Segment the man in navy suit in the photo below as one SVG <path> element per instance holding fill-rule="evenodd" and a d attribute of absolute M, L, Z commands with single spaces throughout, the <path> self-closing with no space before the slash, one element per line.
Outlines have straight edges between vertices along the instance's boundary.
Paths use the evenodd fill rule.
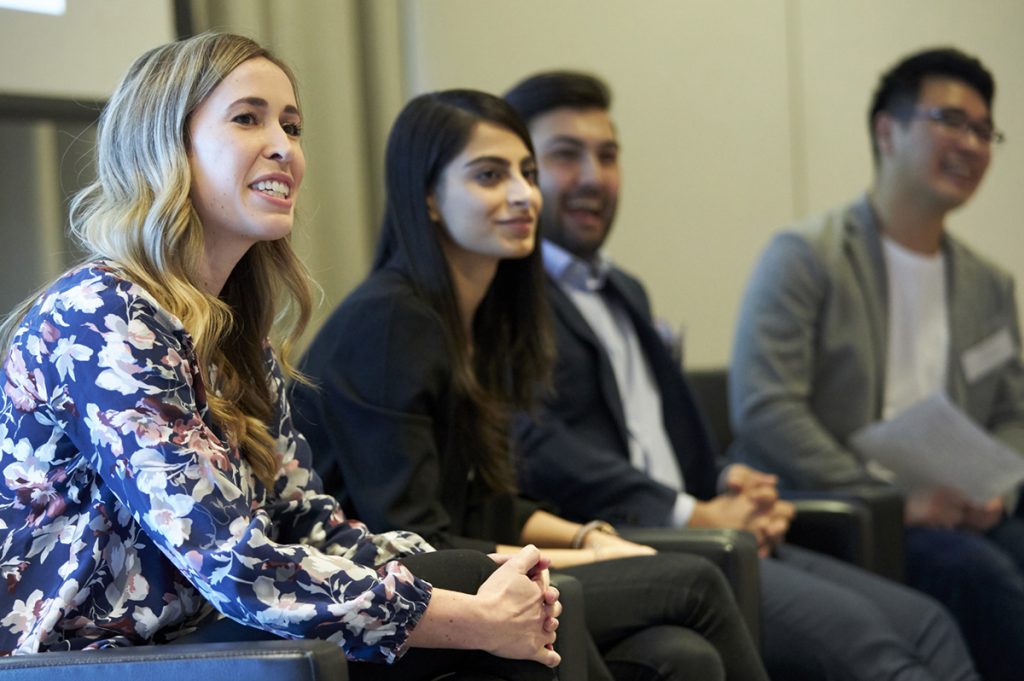
<path fill-rule="evenodd" d="M 736 463 L 719 471 L 714 449 L 678 364 L 670 356 L 654 327 L 645 290 L 638 280 L 613 265 L 601 249 L 613 223 L 619 191 L 618 138 L 609 113 L 610 93 L 601 81 L 584 73 L 552 72 L 532 76 L 505 94 L 529 125 L 537 153 L 544 204 L 542 215 L 543 245 L 557 353 L 552 392 L 538 416 L 520 416 L 517 431 L 524 493 L 557 504 L 567 517 L 600 518 L 617 524 L 653 527 L 719 527 L 749 530 L 758 538 L 764 557 L 761 573 L 765 663 L 774 678 L 935 679 L 977 679 L 957 629 L 943 609 L 928 598 L 853 567 L 781 543 L 794 509 L 778 497 L 775 477 Z"/>

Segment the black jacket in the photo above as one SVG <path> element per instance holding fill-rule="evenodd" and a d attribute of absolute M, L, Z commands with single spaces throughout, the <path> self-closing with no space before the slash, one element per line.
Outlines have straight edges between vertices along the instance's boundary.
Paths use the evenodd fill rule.
<path fill-rule="evenodd" d="M 417 295 L 409 279 L 399 270 L 386 268 L 371 274 L 332 314 L 309 347 L 300 368 L 318 387 L 294 386 L 292 404 L 296 426 L 310 440 L 315 468 L 323 479 L 325 491 L 337 497 L 346 513 L 365 522 L 373 532 L 400 529 L 417 532 L 437 548 L 471 548 L 493 553 L 496 543 L 518 545 L 522 526 L 539 506 L 510 495 L 495 495 L 470 478 L 469 448 L 474 446 L 462 426 L 458 401 L 452 393 L 452 363 L 441 318 Z"/>
<path fill-rule="evenodd" d="M 602 518 L 614 523 L 642 526 L 665 526 L 676 501 L 676 492 L 631 466 L 622 402 L 607 354 L 576 306 L 554 281 L 547 280 L 547 293 L 552 313 L 557 353 L 553 393 L 545 401 L 545 409 L 536 417 L 519 416 L 516 426 L 518 452 L 522 459 L 520 487 L 528 495 L 557 505 L 568 519 Z M 715 446 L 677 362 L 673 360 L 652 323 L 648 299 L 640 281 L 615 268 L 609 273 L 607 295 L 617 297 L 629 314 L 661 394 L 664 424 L 685 479 L 687 492 L 702 500 L 715 496 L 718 471 Z"/>

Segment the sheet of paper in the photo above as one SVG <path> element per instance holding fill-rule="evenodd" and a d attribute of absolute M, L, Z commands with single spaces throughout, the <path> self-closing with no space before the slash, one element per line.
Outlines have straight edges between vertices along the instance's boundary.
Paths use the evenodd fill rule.
<path fill-rule="evenodd" d="M 877 422 L 855 432 L 849 440 L 850 446 L 864 457 L 878 462 L 895 473 L 898 484 L 912 490 L 945 486 L 960 490 L 974 503 L 980 504 L 1007 492 L 1024 480 L 1024 456 L 994 438 L 972 421 L 942 393 L 916 403 L 889 420 Z"/>

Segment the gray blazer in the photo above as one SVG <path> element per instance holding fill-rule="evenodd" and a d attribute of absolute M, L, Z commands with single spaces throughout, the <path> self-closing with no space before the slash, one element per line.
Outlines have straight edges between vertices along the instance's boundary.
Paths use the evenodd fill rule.
<path fill-rule="evenodd" d="M 881 417 L 884 401 L 888 324 L 887 276 L 876 217 L 865 196 L 852 204 L 806 221 L 776 236 L 765 250 L 749 282 L 741 309 L 730 370 L 730 413 L 736 435 L 733 456 L 754 466 L 779 473 L 783 485 L 792 488 L 828 488 L 870 482 L 862 460 L 844 445 L 851 432 Z M 1011 277 L 948 234 L 942 243 L 947 263 L 950 346 L 946 390 L 952 401 L 995 435 L 1024 453 L 1024 366 L 1021 361 L 1021 339 Z M 1009 333 L 1013 350 L 983 371 L 965 369 L 964 355 L 984 341 Z"/>

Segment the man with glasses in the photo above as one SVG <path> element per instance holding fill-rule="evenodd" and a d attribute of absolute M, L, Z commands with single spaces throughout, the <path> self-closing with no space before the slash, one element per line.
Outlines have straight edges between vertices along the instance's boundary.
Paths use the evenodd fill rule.
<path fill-rule="evenodd" d="M 870 109 L 869 122 L 875 161 L 875 182 L 864 197 L 774 237 L 751 277 L 741 310 L 730 371 L 731 415 L 737 438 L 732 454 L 749 464 L 778 474 L 782 487 L 820 489 L 879 483 L 886 474 L 850 450 L 847 438 L 860 427 L 889 418 L 922 399 L 940 393 L 996 437 L 1024 454 L 1024 371 L 1012 278 L 945 231 L 946 215 L 969 200 L 984 177 L 994 146 L 1004 140 L 991 121 L 994 81 L 980 61 L 951 48 L 920 52 L 901 61 L 882 77 Z M 954 489 L 941 488 L 909 493 L 906 509 L 907 582 L 946 603 L 960 623 L 985 679 L 1021 679 L 1024 655 L 1024 525 L 1013 512 L 1009 496 L 974 505 Z"/>

